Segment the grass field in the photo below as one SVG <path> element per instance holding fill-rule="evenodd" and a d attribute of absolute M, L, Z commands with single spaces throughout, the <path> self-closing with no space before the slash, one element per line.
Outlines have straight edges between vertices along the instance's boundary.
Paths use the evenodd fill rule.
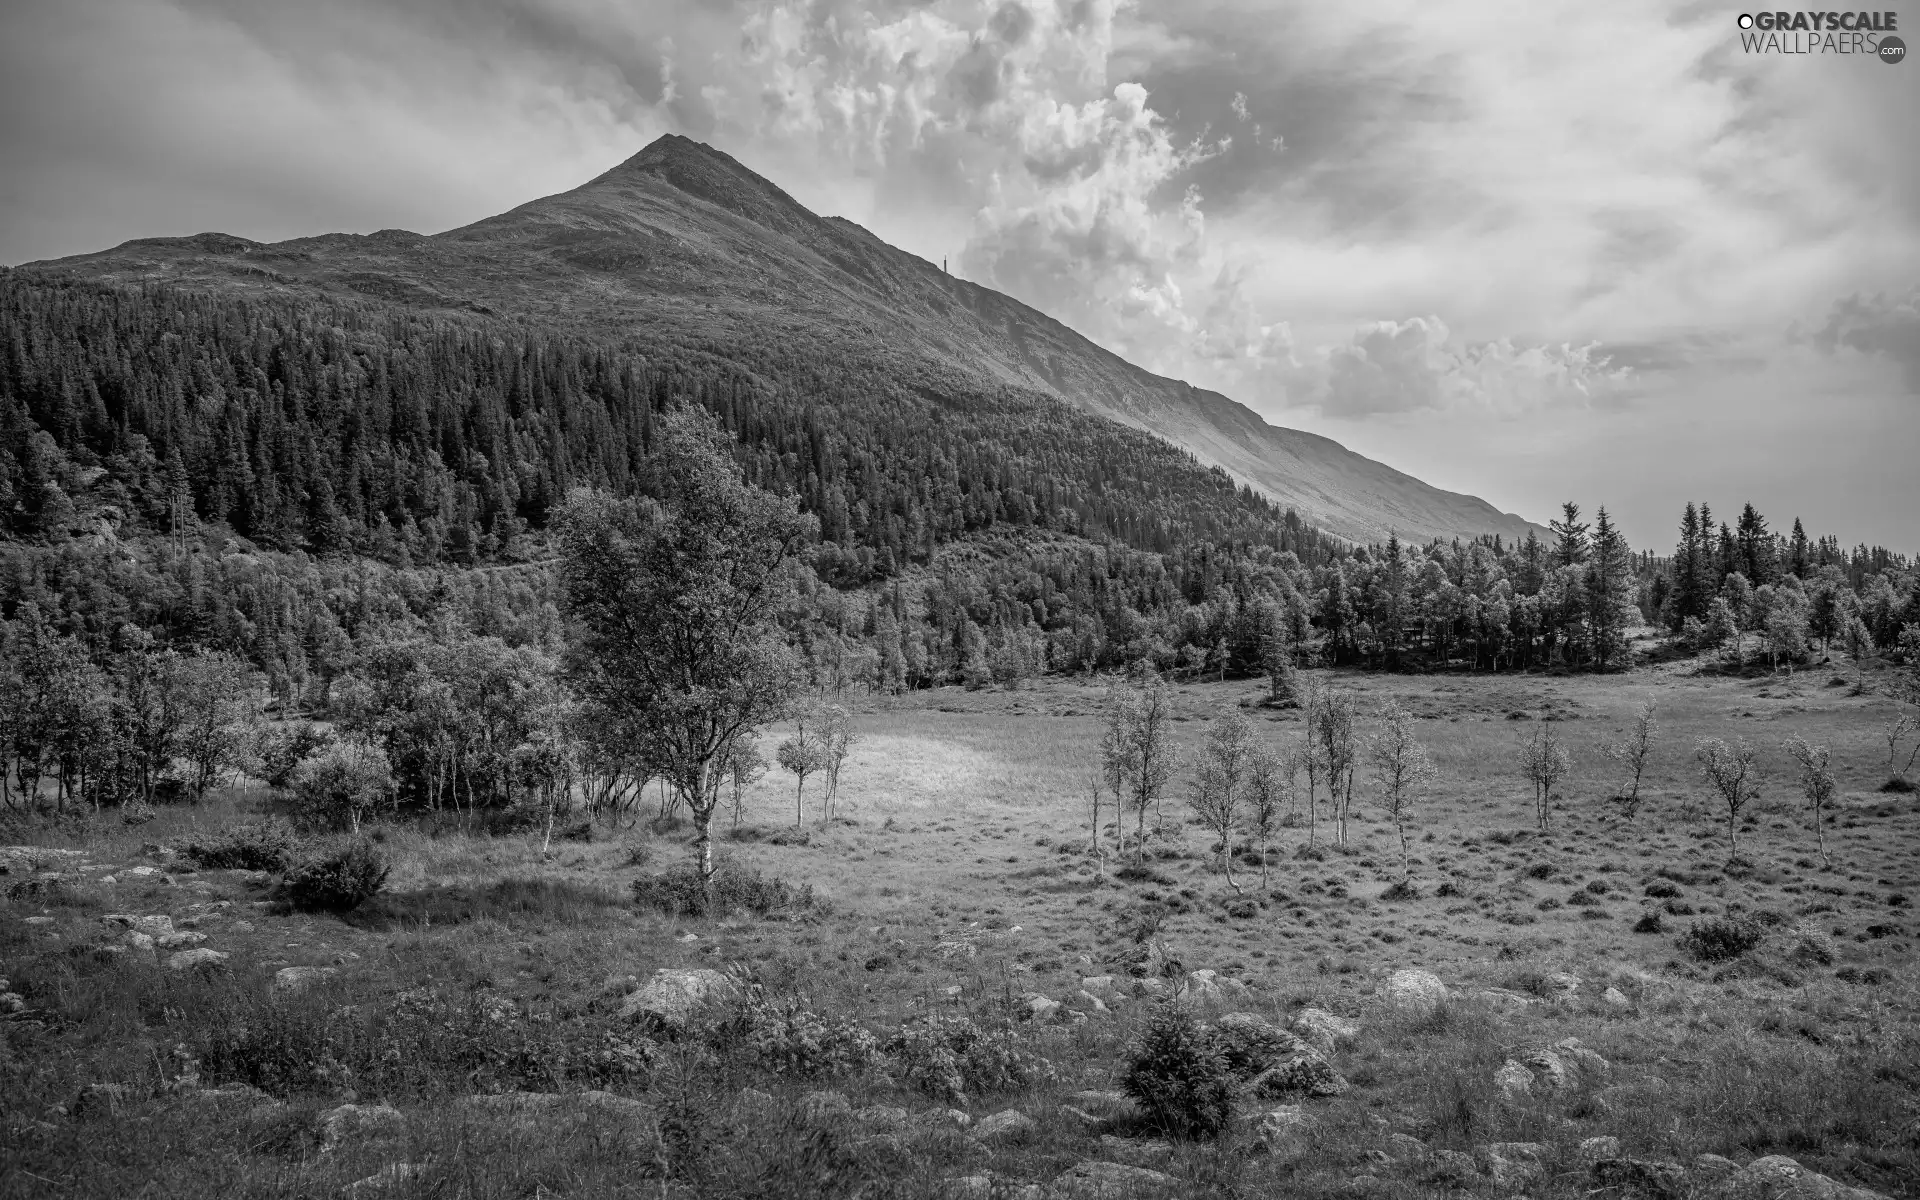
<path fill-rule="evenodd" d="M 258 876 L 191 869 L 164 847 L 258 814 L 266 795 L 244 789 L 131 829 L 112 823 L 16 831 L 0 922 L 0 969 L 25 1010 L 4 1019 L 5 1195 L 679 1196 L 1073 1194 L 1076 1163 L 1139 1162 L 1141 1195 L 1588 1195 L 1597 1185 L 1581 1142 L 1615 1136 L 1621 1156 L 1686 1166 L 1668 1194 L 1706 1194 L 1724 1169 L 1694 1158 L 1786 1155 L 1847 1185 L 1920 1198 L 1920 1027 L 1911 896 L 1920 893 L 1920 817 L 1912 793 L 1886 792 L 1885 697 L 1835 685 L 1826 669 L 1756 680 L 1697 675 L 1684 663 L 1613 677 L 1340 675 L 1369 713 L 1392 695 L 1414 712 L 1441 779 L 1415 810 L 1411 898 L 1384 895 L 1400 878 L 1398 835 L 1373 810 L 1363 771 L 1347 846 L 1323 813 L 1310 851 L 1304 810 L 1261 870 L 1243 858 L 1232 890 L 1174 787 L 1143 871 L 1092 858 L 1086 796 L 1101 690 L 1063 680 L 1013 692 L 945 690 L 865 703 L 831 822 L 821 825 L 817 782 L 810 781 L 796 838 L 793 777 L 775 769 L 749 796 L 743 826 L 720 843 L 732 863 L 815 888 L 832 910 L 803 920 L 671 918 L 629 903 L 629 884 L 684 857 L 685 826 L 594 827 L 590 840 L 491 837 L 394 823 L 375 831 L 394 866 L 386 894 L 345 917 L 293 913 Z M 1152 1001 L 1126 969 L 1146 944 L 1223 984 L 1201 1014 L 1243 1009 L 1282 1023 L 1310 1004 L 1359 1021 L 1359 1036 L 1332 1053 L 1345 1093 L 1299 1103 L 1306 1139 L 1283 1153 L 1245 1122 L 1222 1141 L 1162 1144 L 1076 1092 L 1111 1092 Z M 894 1059 L 841 1063 L 815 1052 L 849 1022 L 880 1037 L 935 1013 L 1002 1027 L 1052 1071 L 970 1092 L 958 1106 L 974 1119 L 1017 1108 L 1036 1124 L 1009 1140 L 965 1134 Z M 809 1053 L 771 1058 L 751 1040 L 649 1039 L 617 1014 L 621 1000 L 661 968 L 729 966 L 813 1017 L 788 1023 Z M 1767 782 L 1738 831 L 1744 864 L 1728 865 L 1726 822 L 1695 773 L 1691 743 L 1701 736 L 1746 737 L 1759 746 Z M 1552 716 L 1576 761 L 1548 834 L 1538 833 L 1514 747 Z M 1652 695 L 1662 732 L 1634 823 L 1608 802 L 1620 772 L 1598 752 Z M 1258 707 L 1254 682 L 1179 687 L 1181 741 L 1196 745 L 1211 715 L 1238 704 L 1276 744 L 1301 736 L 1298 713 Z M 1840 784 L 1822 860 L 1780 742 L 1790 734 L 1832 745 Z M 1524 1103 L 1502 1101 L 1495 1074 L 1570 1037 L 1606 1060 Z M 1691 925 L 1747 917 L 1765 938 L 1747 953 L 1708 963 L 1681 946 Z M 1433 1012 L 1396 1009 L 1383 985 L 1400 968 L 1431 970 L 1450 992 Z M 129 951 L 112 914 L 167 915 L 181 945 Z M 1114 976 L 1106 1012 L 1069 1018 L 1094 976 Z M 473 1095 L 575 1093 L 550 1107 L 474 1102 Z M 176 970 L 166 964 L 183 947 L 219 950 L 224 963 Z M 331 969 L 299 990 L 274 985 L 291 965 Z M 1533 1143 L 1525 1170 L 1501 1167 L 1500 1143 Z M 857 1113 L 837 1117 L 821 1090 L 839 1091 Z M 1034 993 L 1068 1006 L 1031 1020 Z M 580 1100 L 587 1088 L 637 1102 Z"/>

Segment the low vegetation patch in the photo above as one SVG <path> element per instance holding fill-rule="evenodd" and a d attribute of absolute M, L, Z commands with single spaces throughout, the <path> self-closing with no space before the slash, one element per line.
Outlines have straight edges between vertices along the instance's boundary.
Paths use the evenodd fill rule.
<path fill-rule="evenodd" d="M 387 859 L 368 839 L 356 839 L 339 850 L 312 859 L 295 869 L 287 878 L 288 898 L 296 909 L 303 911 L 343 913 L 352 911 L 384 889 L 390 869 Z"/>
<path fill-rule="evenodd" d="M 214 833 L 188 838 L 177 846 L 181 854 L 202 869 L 227 869 L 284 872 L 295 862 L 301 845 L 292 827 L 274 821 L 247 823 Z"/>
<path fill-rule="evenodd" d="M 1701 962 L 1724 962 L 1733 960 L 1756 948 L 1765 937 L 1765 925 L 1749 917 L 1725 916 L 1698 921 L 1679 937 L 1679 945 L 1684 952 Z"/>
<path fill-rule="evenodd" d="M 809 883 L 796 888 L 759 870 L 723 862 L 716 867 L 710 887 L 704 884 L 694 863 L 679 864 L 662 873 L 636 879 L 631 886 L 634 903 L 672 916 L 722 915 L 743 910 L 761 916 L 786 916 L 794 918 L 825 915 L 830 909 L 824 898 L 817 896 Z"/>

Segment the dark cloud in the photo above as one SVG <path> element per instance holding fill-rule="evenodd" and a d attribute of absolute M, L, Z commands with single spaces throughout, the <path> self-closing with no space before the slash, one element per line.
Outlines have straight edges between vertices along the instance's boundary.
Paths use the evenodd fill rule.
<path fill-rule="evenodd" d="M 1825 325 L 1813 338 L 1815 344 L 1829 351 L 1844 347 L 1885 358 L 1900 366 L 1907 391 L 1920 395 L 1920 287 L 1904 296 L 1882 294 L 1849 296 L 1836 302 Z"/>

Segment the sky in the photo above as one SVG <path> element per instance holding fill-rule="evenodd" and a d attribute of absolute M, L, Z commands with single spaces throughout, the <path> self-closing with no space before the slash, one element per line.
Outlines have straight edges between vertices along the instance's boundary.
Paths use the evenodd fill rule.
<path fill-rule="evenodd" d="M 1870 53 L 1746 53 L 1733 4 L 1376 0 L 1364 6 L 1212 0 L 12 0 L 0 51 L 0 264 L 86 252 L 136 237 L 217 230 L 261 240 L 396 227 L 436 233 L 582 183 L 669 132 L 724 149 L 807 204 L 1040 308 L 1145 367 L 1230 394 L 1273 423 L 1319 432 L 1419 477 L 1543 522 L 1565 499 L 1610 509 L 1636 547 L 1670 551 L 1682 504 L 1703 499 L 1724 515 L 1750 500 L 1777 526 L 1920 552 L 1920 61 L 1884 63 Z M 1895 16 L 1905 38 L 1920 41 L 1918 8 Z"/>

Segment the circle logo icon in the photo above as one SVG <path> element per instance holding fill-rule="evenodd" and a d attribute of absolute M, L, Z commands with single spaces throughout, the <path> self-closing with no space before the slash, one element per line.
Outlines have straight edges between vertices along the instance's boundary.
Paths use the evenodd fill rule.
<path fill-rule="evenodd" d="M 1737 19 L 1737 24 L 1740 29 L 1744 30 L 1751 29 L 1754 24 L 1754 18 L 1749 14 L 1741 14 Z"/>
<path fill-rule="evenodd" d="M 1905 42 L 1897 36 L 1889 36 L 1880 40 L 1878 48 L 1878 55 L 1881 61 L 1888 63 L 1898 63 L 1904 59 L 1906 52 Z"/>

